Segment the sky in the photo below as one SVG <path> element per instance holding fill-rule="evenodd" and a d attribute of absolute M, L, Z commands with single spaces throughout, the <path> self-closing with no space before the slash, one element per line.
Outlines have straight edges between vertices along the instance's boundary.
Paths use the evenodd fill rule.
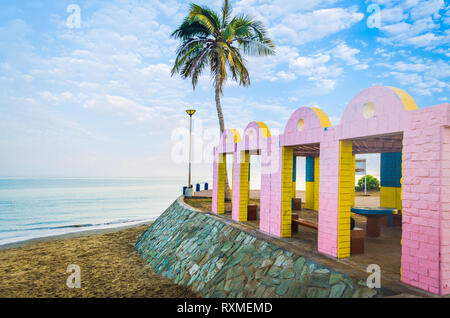
<path fill-rule="evenodd" d="M 169 36 L 186 16 L 191 1 L 121 0 L 98 1 L 84 0 L 30 0 L 24 1 L 2 0 L 0 8 L 0 177 L 114 177 L 185 176 L 187 172 L 187 135 L 189 124 L 185 108 L 195 108 L 193 166 L 194 181 L 210 180 L 212 172 L 212 146 L 217 143 L 218 123 L 213 90 L 209 76 L 205 73 L 194 92 L 190 82 L 170 74 L 178 42 Z M 304 106 L 320 107 L 328 114 L 333 125 L 337 125 L 349 101 L 360 91 L 372 85 L 396 86 L 409 92 L 420 108 L 448 102 L 450 69 L 450 6 L 448 1 L 438 0 L 423 1 L 415 0 L 398 1 L 386 0 L 357 1 L 321 0 L 238 0 L 232 2 L 234 14 L 246 13 L 263 22 L 276 46 L 277 55 L 269 57 L 246 57 L 252 84 L 248 89 L 228 81 L 222 100 L 226 128 L 244 129 L 250 121 L 265 121 L 273 135 L 282 132 L 289 117 L 297 108 Z M 369 157 L 369 172 L 376 174 L 380 163 L 377 157 Z M 218 10 L 222 1 L 193 1 Z"/>

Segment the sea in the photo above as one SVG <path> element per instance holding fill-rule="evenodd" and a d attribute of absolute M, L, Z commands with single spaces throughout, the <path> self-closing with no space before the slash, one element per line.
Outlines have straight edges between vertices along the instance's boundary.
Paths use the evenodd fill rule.
<path fill-rule="evenodd" d="M 15 243 L 32 239 L 90 230 L 113 228 L 154 221 L 182 192 L 182 187 L 186 184 L 186 180 L 179 178 L 155 178 L 0 178 L 0 245 Z M 202 180 L 201 190 L 204 184 L 208 180 Z"/>

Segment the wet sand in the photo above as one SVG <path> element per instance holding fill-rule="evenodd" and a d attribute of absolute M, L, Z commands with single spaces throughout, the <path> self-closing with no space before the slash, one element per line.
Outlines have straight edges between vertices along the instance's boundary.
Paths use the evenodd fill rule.
<path fill-rule="evenodd" d="M 145 263 L 141 257 L 135 250 L 134 245 L 139 236 L 149 225 L 147 224 L 119 230 L 100 230 L 35 240 L 5 247 L 0 250 L 0 297 L 150 297 L 154 298 L 169 297 L 201 297 L 184 287 L 176 285 L 169 279 L 155 274 Z M 69 264 L 75 264 L 79 266 L 81 271 L 81 288 L 68 288 L 66 282 L 71 273 L 66 273 Z"/>

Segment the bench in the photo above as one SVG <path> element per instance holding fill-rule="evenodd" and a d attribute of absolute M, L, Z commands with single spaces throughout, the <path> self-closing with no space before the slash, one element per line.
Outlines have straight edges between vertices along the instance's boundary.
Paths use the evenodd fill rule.
<path fill-rule="evenodd" d="M 318 224 L 311 221 L 306 220 L 304 219 L 296 218 L 292 218 L 292 223 L 294 224 L 303 226 L 317 230 L 318 230 Z"/>
<path fill-rule="evenodd" d="M 354 227 L 351 231 L 351 254 L 364 254 L 364 236 L 365 232 L 364 229 Z M 298 218 L 298 214 L 293 212 L 292 217 L 292 233 L 298 233 L 298 225 L 299 225 L 318 230 L 318 224 L 307 220 Z"/>
<path fill-rule="evenodd" d="M 363 254 L 364 252 L 364 241 L 365 231 L 364 229 L 355 227 L 351 232 L 351 242 L 350 246 L 351 248 L 351 252 L 349 252 L 353 255 L 358 254 Z"/>
<path fill-rule="evenodd" d="M 248 204 L 247 211 L 247 220 L 249 221 L 253 220 L 257 220 L 257 205 L 255 204 Z"/>
<path fill-rule="evenodd" d="M 302 209 L 302 202 L 301 198 L 293 198 L 292 201 L 292 210 L 295 211 L 301 211 Z"/>

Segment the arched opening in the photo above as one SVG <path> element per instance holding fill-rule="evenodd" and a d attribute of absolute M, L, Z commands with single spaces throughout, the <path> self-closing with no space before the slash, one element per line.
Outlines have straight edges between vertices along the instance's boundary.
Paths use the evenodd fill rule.
<path fill-rule="evenodd" d="M 402 227 L 401 215 L 402 207 L 401 193 L 403 132 L 389 134 L 363 137 L 341 141 L 340 154 L 341 158 L 339 168 L 340 172 L 339 191 L 340 200 L 339 215 L 340 242 L 349 242 L 349 252 L 353 261 L 364 263 L 370 261 L 379 265 L 385 274 L 399 277 L 401 266 L 401 249 Z M 369 174 L 361 159 L 368 154 L 377 154 L 380 161 L 378 165 L 371 167 L 373 172 L 375 167 L 380 169 L 377 173 L 381 182 L 381 190 L 370 190 L 365 193 L 364 186 L 358 188 L 357 179 L 364 178 L 364 174 Z M 352 236 L 360 230 L 364 235 L 364 242 Z M 362 164 L 356 164 L 359 159 Z M 343 247 L 345 243 L 341 243 Z"/>

